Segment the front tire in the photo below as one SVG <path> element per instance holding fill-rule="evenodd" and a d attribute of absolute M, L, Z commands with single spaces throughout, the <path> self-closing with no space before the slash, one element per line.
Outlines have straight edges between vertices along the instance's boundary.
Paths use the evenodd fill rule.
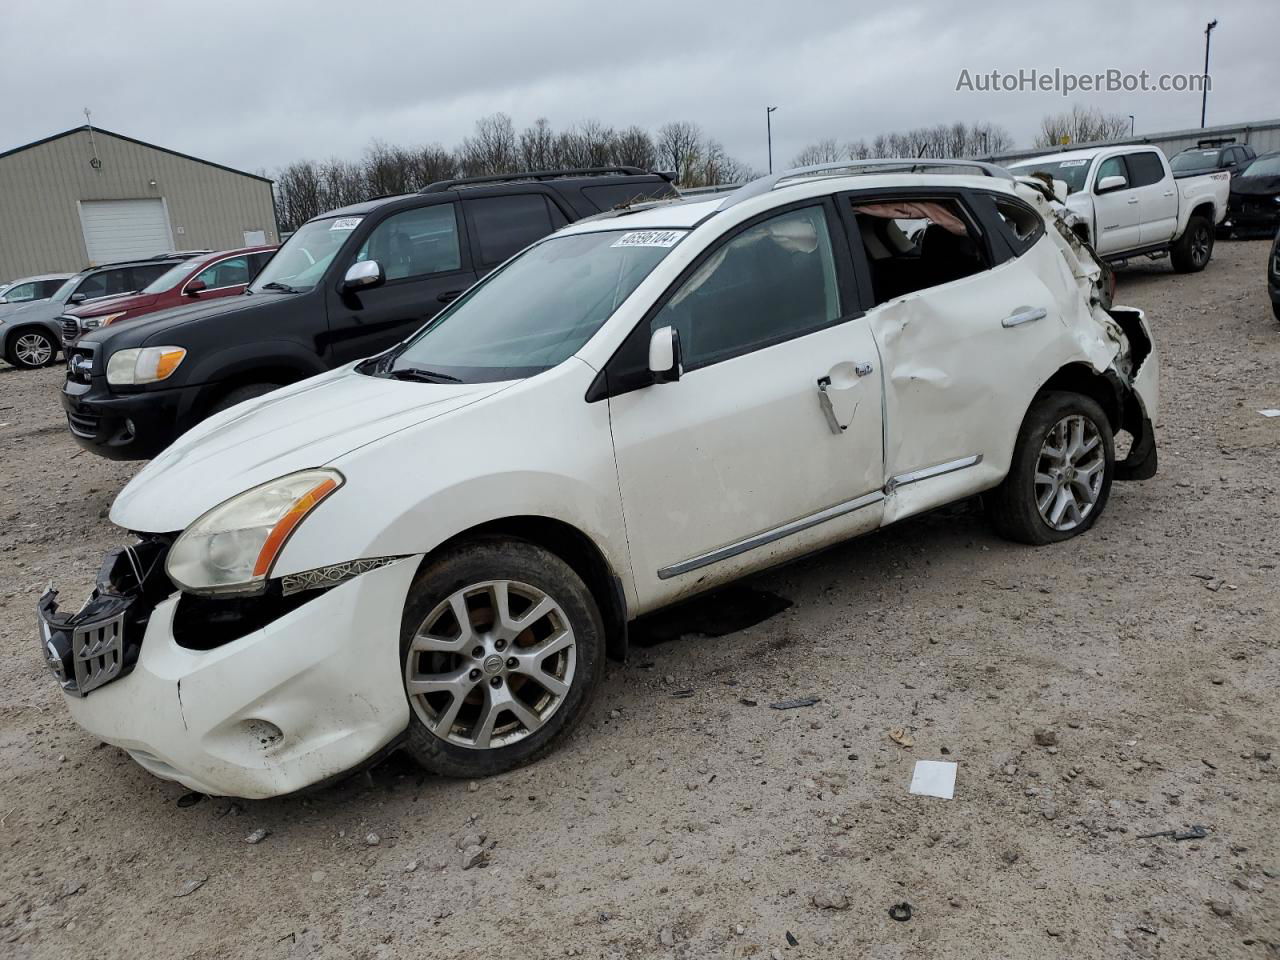
<path fill-rule="evenodd" d="M 585 713 L 604 673 L 605 639 L 601 616 L 587 585 L 560 557 L 528 541 L 485 536 L 449 548 L 420 571 L 410 587 L 402 623 L 401 652 L 404 683 L 411 710 L 405 748 L 426 770 L 449 777 L 474 778 L 498 774 L 540 758 L 575 727 Z"/>
<path fill-rule="evenodd" d="M 54 337 L 46 330 L 31 328 L 18 330 L 10 336 L 5 352 L 6 360 L 14 367 L 30 370 L 50 365 L 57 357 L 59 346 Z"/>
<path fill-rule="evenodd" d="M 1089 530 L 1107 504 L 1115 466 L 1113 429 L 1098 402 L 1084 395 L 1066 392 L 1047 392 L 1038 396 L 1031 406 L 1020 429 L 1008 474 L 1000 486 L 983 496 L 990 523 L 1001 536 L 1017 542 L 1040 545 L 1063 541 Z"/>
<path fill-rule="evenodd" d="M 1204 269 L 1211 257 L 1214 243 L 1214 229 L 1207 219 L 1202 216 L 1197 215 L 1191 217 L 1183 234 L 1171 247 L 1171 264 L 1176 272 L 1185 273 L 1198 272 Z"/>

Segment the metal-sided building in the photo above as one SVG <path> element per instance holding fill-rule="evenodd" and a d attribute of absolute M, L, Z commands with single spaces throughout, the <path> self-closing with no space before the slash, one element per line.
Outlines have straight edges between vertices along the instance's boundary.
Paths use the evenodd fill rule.
<path fill-rule="evenodd" d="M 0 280 L 49 272 L 76 271 L 86 266 L 186 249 L 224 249 L 278 241 L 271 180 L 98 128 L 85 125 L 0 153 Z"/>

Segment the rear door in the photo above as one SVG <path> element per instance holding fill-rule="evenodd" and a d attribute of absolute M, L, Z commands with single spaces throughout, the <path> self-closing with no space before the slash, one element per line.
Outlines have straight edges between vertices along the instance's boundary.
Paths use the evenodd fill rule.
<path fill-rule="evenodd" d="M 478 276 L 482 276 L 525 247 L 567 224 L 569 220 L 549 195 L 541 192 L 523 192 L 514 194 L 463 199 L 462 204 Z"/>
<path fill-rule="evenodd" d="M 1043 218 L 1016 198 L 931 189 L 927 191 L 863 191 L 841 197 L 866 280 L 861 282 L 867 319 L 879 350 L 884 383 L 885 447 L 886 523 L 990 486 L 1007 470 L 1014 440 L 1033 392 L 1054 372 L 1060 352 L 1051 349 L 1062 330 L 1062 291 L 1051 288 L 1040 276 L 1050 276 L 1063 286 L 1060 254 L 1044 234 Z"/>
<path fill-rule="evenodd" d="M 1131 186 L 1136 190 L 1139 200 L 1140 223 L 1139 244 L 1144 247 L 1168 242 L 1172 240 L 1176 231 L 1178 216 L 1178 198 L 1175 180 L 1158 154 L 1151 150 L 1132 152 L 1125 156 Z"/>
<path fill-rule="evenodd" d="M 423 325 L 474 282 L 476 278 L 459 220 L 458 204 L 451 200 L 389 213 L 372 228 L 355 254 L 333 274 L 337 279 L 327 293 L 331 362 L 336 365 L 374 355 L 402 340 Z M 351 264 L 374 259 L 383 267 L 385 283 L 372 289 L 351 292 L 341 290 L 341 281 Z"/>
<path fill-rule="evenodd" d="M 1102 254 L 1121 252 L 1137 248 L 1141 245 L 1141 224 L 1140 199 L 1130 180 L 1130 175 L 1123 156 L 1117 155 L 1102 160 L 1096 168 L 1092 186 L 1096 228 L 1095 249 Z M 1105 191 L 1100 190 L 1099 185 L 1104 178 L 1118 176 L 1125 178 L 1125 185 Z"/>

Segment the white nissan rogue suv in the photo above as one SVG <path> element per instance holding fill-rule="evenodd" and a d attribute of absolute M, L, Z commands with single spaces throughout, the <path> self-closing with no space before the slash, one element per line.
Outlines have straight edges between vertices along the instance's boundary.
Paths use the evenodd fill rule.
<path fill-rule="evenodd" d="M 116 499 L 110 518 L 136 540 L 107 557 L 92 597 L 76 614 L 60 611 L 52 589 L 38 603 L 41 649 L 75 719 L 96 737 L 124 748 L 149 771 L 207 793 L 259 798 L 291 792 L 338 776 L 401 745 L 430 771 L 467 778 L 500 772 L 543 754 L 580 721 L 602 679 L 606 654 L 623 655 L 631 619 L 735 578 L 978 493 L 997 531 L 1023 544 L 1048 544 L 1087 532 L 1104 510 L 1112 481 L 1152 476 L 1159 361 L 1142 313 L 1110 305 L 1104 269 L 1057 219 L 1043 186 L 982 163 L 882 161 L 800 169 L 753 182 L 733 193 L 630 206 L 569 226 L 521 251 L 395 349 L 235 406 L 192 429 L 140 472 Z M 343 283 L 348 297 L 389 281 L 377 261 L 354 259 Z M 1128 457 L 1117 462 L 1113 437 L 1127 433 Z"/>

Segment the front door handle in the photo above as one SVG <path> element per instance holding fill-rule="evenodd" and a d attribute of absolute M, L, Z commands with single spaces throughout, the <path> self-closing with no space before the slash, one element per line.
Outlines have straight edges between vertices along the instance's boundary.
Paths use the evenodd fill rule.
<path fill-rule="evenodd" d="M 462 290 L 455 290 L 442 293 L 437 296 L 438 302 L 447 304 L 451 302 L 461 295 Z"/>
<path fill-rule="evenodd" d="M 1003 327 L 1009 328 L 1043 319 L 1047 316 L 1047 310 L 1043 308 L 1024 307 L 1015 308 L 1015 312 L 1001 321 Z"/>
<path fill-rule="evenodd" d="M 1135 204 L 1139 203 L 1139 198 L 1135 197 L 1130 197 L 1127 201 L 1128 204 Z"/>

